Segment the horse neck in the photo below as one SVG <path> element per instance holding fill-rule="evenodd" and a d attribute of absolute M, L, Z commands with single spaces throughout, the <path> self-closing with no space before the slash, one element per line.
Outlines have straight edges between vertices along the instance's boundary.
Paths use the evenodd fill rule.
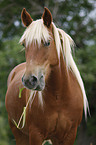
<path fill-rule="evenodd" d="M 69 87 L 69 77 L 67 68 L 64 60 L 62 54 L 60 60 L 60 61 L 58 65 L 51 68 L 51 73 L 48 80 L 46 84 L 48 92 L 52 93 L 54 97 L 55 96 L 58 94 L 59 94 L 59 95 L 63 93 L 61 92 L 66 92 L 66 91 Z"/>

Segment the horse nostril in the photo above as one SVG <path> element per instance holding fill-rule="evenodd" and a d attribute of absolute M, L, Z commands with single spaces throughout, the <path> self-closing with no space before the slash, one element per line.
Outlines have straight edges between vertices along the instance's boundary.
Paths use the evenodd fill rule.
<path fill-rule="evenodd" d="M 37 78 L 35 76 L 31 76 L 30 81 L 35 82 L 37 82 Z"/>
<path fill-rule="evenodd" d="M 42 75 L 39 80 L 41 86 L 45 86 L 44 76 Z"/>
<path fill-rule="evenodd" d="M 43 81 L 44 79 L 43 75 L 40 77 L 40 81 Z"/>
<path fill-rule="evenodd" d="M 31 76 L 29 80 L 30 80 L 30 83 L 33 87 L 37 84 L 38 80 L 35 76 Z"/>

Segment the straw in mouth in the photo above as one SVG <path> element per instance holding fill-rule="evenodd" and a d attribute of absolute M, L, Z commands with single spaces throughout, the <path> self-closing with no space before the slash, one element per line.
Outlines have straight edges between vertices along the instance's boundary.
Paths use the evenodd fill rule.
<path fill-rule="evenodd" d="M 15 123 L 17 122 L 13 119 L 14 124 L 15 124 L 18 129 L 22 129 L 25 125 L 26 115 L 26 110 L 28 106 L 30 101 L 31 101 L 31 105 L 32 104 L 36 95 L 36 92 L 38 91 L 34 91 L 32 90 L 30 94 L 30 96 L 26 105 L 27 106 L 23 108 L 23 111 L 20 118 L 18 123 Z M 20 89 L 19 96 L 19 98 L 22 96 L 20 95 L 23 89 Z M 23 120 L 22 124 L 21 128 L 20 126 L 21 120 L 22 122 Z"/>

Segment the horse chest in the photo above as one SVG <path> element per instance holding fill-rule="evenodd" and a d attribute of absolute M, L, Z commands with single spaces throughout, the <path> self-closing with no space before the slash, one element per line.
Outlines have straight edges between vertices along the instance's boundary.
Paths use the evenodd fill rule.
<path fill-rule="evenodd" d="M 56 136 L 60 137 L 58 136 L 63 137 L 64 137 L 64 134 L 65 136 L 67 132 L 71 129 L 72 125 L 71 121 L 63 114 L 65 113 L 61 111 L 59 112 L 55 112 L 51 114 L 50 115 L 48 118 L 47 123 L 48 127 L 47 125 L 47 130 L 50 138 L 50 136 L 52 136 L 56 135 Z"/>

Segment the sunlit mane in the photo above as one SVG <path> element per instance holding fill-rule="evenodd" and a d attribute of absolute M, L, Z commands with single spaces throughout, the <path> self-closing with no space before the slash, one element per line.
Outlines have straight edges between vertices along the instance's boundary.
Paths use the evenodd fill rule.
<path fill-rule="evenodd" d="M 44 26 L 43 21 L 44 20 L 40 19 L 35 21 L 34 21 L 30 24 L 28 28 L 26 28 L 26 29 L 20 40 L 20 43 L 25 42 L 26 46 L 27 48 L 27 46 L 32 44 L 33 43 L 31 42 L 36 43 L 36 41 L 39 46 L 41 43 L 41 41 L 46 42 L 51 39 L 50 37 L 49 30 L 48 32 L 47 27 Z"/>
<path fill-rule="evenodd" d="M 60 60 L 60 51 L 63 55 L 68 69 L 71 69 L 74 74 L 76 77 L 82 91 L 83 96 L 84 106 L 85 117 L 87 118 L 87 108 L 89 112 L 89 108 L 87 99 L 85 91 L 83 82 L 79 72 L 75 63 L 73 59 L 71 51 L 71 47 L 74 43 L 71 37 L 62 30 L 56 27 L 54 23 L 52 21 L 53 32 L 56 48 L 59 60 Z M 25 31 L 23 35 L 20 40 L 20 43 L 25 42 L 26 46 L 30 45 L 33 42 L 38 43 L 38 45 L 40 45 L 42 40 L 43 41 L 46 42 L 51 39 L 50 33 L 49 32 L 47 28 L 43 23 L 43 20 L 41 19 L 40 20 L 34 21 L 33 21 Z M 41 100 L 41 104 L 43 104 L 42 102 L 42 98 Z"/>
<path fill-rule="evenodd" d="M 83 97 L 84 107 L 85 117 L 87 120 L 87 108 L 90 116 L 90 112 L 88 103 L 85 91 L 84 85 L 82 79 L 80 75 L 80 73 L 73 59 L 71 51 L 71 46 L 75 44 L 74 43 L 71 37 L 62 30 L 60 29 L 58 29 L 58 31 L 60 34 L 60 38 L 62 41 L 61 50 L 65 59 L 67 67 L 72 70 L 72 71 L 76 77 L 82 91 Z"/>
<path fill-rule="evenodd" d="M 53 22 L 53 30 L 55 41 L 56 46 L 58 54 L 58 57 L 60 57 L 60 51 L 62 52 L 67 66 L 67 68 L 71 69 L 74 74 L 76 77 L 82 91 L 83 97 L 84 107 L 85 117 L 87 120 L 87 108 L 89 113 L 90 115 L 89 107 L 85 91 L 84 86 L 82 79 L 80 75 L 80 73 L 73 59 L 71 51 L 71 46 L 75 44 L 74 43 L 71 37 L 66 33 L 62 30 L 58 28 L 56 28 L 56 27 Z"/>

